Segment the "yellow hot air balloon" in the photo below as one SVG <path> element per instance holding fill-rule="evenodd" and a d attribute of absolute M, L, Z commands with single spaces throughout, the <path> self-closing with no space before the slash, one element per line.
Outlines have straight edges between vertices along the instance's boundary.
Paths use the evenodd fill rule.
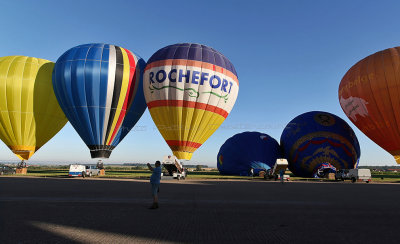
<path fill-rule="evenodd" d="M 54 63 L 47 60 L 37 58 L 22 56 L 9 56 L 0 58 L 0 139 L 22 160 L 27 160 L 41 147 L 57 133 L 61 130 L 68 120 L 61 109 L 54 94 L 52 83 L 52 72 L 54 67 Z"/>
<path fill-rule="evenodd" d="M 146 102 L 154 122 L 176 157 L 180 159 L 190 160 L 193 154 L 218 128 L 223 122 L 231 111 L 238 95 L 239 83 L 235 69 L 231 62 L 219 52 L 209 47 L 200 44 L 183 43 L 167 46 L 154 53 L 147 63 L 144 74 L 143 86 Z"/>

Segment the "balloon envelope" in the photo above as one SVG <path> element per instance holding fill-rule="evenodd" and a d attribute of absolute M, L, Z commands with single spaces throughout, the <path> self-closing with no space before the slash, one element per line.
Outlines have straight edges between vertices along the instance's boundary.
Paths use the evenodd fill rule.
<path fill-rule="evenodd" d="M 258 171 L 270 169 L 275 163 L 280 156 L 280 148 L 278 142 L 268 135 L 258 132 L 244 132 L 235 135 L 227 140 L 221 147 L 217 156 L 217 166 L 221 175 L 249 175 L 251 167 L 257 175 Z"/>
<path fill-rule="evenodd" d="M 341 107 L 350 120 L 367 136 L 376 143 L 395 157 L 397 163 L 400 163 L 400 59 L 400 47 L 395 47 L 378 52 L 363 59 L 350 68 L 343 78 L 339 86 L 339 99 Z"/>
<path fill-rule="evenodd" d="M 336 167 L 329 163 L 322 163 L 319 167 L 315 169 L 313 174 L 313 178 L 321 178 L 326 177 L 327 174 L 332 173 L 336 173 Z"/>
<path fill-rule="evenodd" d="M 143 86 L 146 100 L 151 115 L 158 129 L 177 158 L 189 160 L 193 152 L 198 148 L 216 131 L 226 118 L 232 109 L 238 94 L 239 85 L 235 69 L 229 60 L 220 53 L 209 47 L 198 44 L 183 43 L 171 45 L 163 48 L 154 53 L 148 62 L 145 69 Z"/>
<path fill-rule="evenodd" d="M 312 111 L 300 115 L 295 118 L 285 127 L 281 136 L 281 146 L 289 163 L 289 168 L 296 176 L 305 177 L 312 177 L 316 170 L 321 167 L 323 163 L 329 163 L 337 169 L 348 169 L 356 167 L 360 156 L 360 147 L 356 136 L 352 129 L 344 120 L 337 116 L 326 112 L 316 111 Z"/>
<path fill-rule="evenodd" d="M 145 61 L 129 50 L 117 46 L 106 44 L 87 44 L 75 47 L 67 51 L 57 60 L 53 76 L 54 91 L 62 109 L 73 126 L 90 150 L 92 158 L 108 158 L 112 151 L 134 126 L 144 112 L 146 108 L 142 87 L 142 73 L 145 66 Z"/>
<path fill-rule="evenodd" d="M 22 160 L 27 160 L 40 148 L 49 140 L 62 129 L 67 122 L 67 119 L 61 109 L 54 94 L 51 80 L 54 63 L 47 60 L 23 56 L 9 56 L 0 58 L 0 98 L 0 139 Z"/>

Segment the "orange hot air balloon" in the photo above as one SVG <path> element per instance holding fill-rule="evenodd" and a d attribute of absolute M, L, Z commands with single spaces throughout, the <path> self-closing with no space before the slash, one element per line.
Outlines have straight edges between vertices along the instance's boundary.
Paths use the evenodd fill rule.
<path fill-rule="evenodd" d="M 400 47 L 395 47 L 378 52 L 363 59 L 354 65 L 344 76 L 339 86 L 339 99 L 342 109 L 349 118 L 363 133 L 380 146 L 394 156 L 397 163 L 400 164 Z"/>

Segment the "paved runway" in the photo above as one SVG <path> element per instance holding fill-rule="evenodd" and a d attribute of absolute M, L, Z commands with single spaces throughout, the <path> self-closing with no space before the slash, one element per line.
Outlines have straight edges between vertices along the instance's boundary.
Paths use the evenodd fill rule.
<path fill-rule="evenodd" d="M 150 187 L 148 181 L 93 179 L 71 179 L 12 177 L 0 177 L 0 243 L 399 243 L 400 203 L 400 185 L 392 184 L 338 183 L 300 183 L 290 182 L 283 185 L 277 182 L 251 181 L 175 181 L 162 182 L 160 193 L 160 210 L 147 210 L 151 202 Z"/>

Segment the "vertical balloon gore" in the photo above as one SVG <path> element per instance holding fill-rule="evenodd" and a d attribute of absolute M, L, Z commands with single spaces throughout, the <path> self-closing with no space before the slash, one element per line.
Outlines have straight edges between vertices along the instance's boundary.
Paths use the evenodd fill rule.
<path fill-rule="evenodd" d="M 217 51 L 209 47 L 199 44 L 183 43 L 168 46 L 161 49 L 152 55 L 145 69 L 143 87 L 147 104 L 154 122 L 176 157 L 180 159 L 190 160 L 194 152 L 216 131 L 226 118 L 232 109 L 238 94 L 239 84 L 235 68 L 227 58 Z"/>
<path fill-rule="evenodd" d="M 106 44 L 87 44 L 75 47 L 67 51 L 57 60 L 53 76 L 54 91 L 61 107 L 72 125 L 89 148 L 92 158 L 109 158 L 112 151 L 134 126 L 144 112 L 146 108 L 142 87 L 142 75 L 145 65 L 144 60 L 129 50 L 117 46 Z"/>
<path fill-rule="evenodd" d="M 179 159 L 190 160 L 194 151 L 197 149 L 188 149 L 192 151 L 193 151 L 193 152 L 179 151 L 180 149 L 181 151 L 180 147 L 170 147 L 175 149 L 171 149 L 173 150 L 173 154 Z M 185 150 L 184 148 L 183 150 Z"/>
<path fill-rule="evenodd" d="M 395 47 L 378 52 L 363 59 L 349 69 L 342 79 L 339 88 L 338 95 L 341 107 L 350 120 L 367 136 L 373 141 L 393 156 L 398 164 L 400 164 L 400 60 L 400 47 Z"/>
<path fill-rule="evenodd" d="M 255 174 L 257 174 L 261 171 L 266 171 L 272 167 L 280 156 L 280 146 L 276 140 L 268 135 L 258 132 L 244 132 L 235 135 L 228 139 L 221 147 L 217 156 L 217 167 L 221 175 L 249 175 L 250 169 L 253 169 Z"/>
<path fill-rule="evenodd" d="M 20 160 L 27 160 L 40 148 L 49 140 L 62 129 L 67 122 L 67 119 L 61 109 L 54 94 L 51 80 L 54 63 L 47 60 L 23 56 L 8 56 L 0 58 L 0 99 L 0 138 L 12 151 Z"/>

